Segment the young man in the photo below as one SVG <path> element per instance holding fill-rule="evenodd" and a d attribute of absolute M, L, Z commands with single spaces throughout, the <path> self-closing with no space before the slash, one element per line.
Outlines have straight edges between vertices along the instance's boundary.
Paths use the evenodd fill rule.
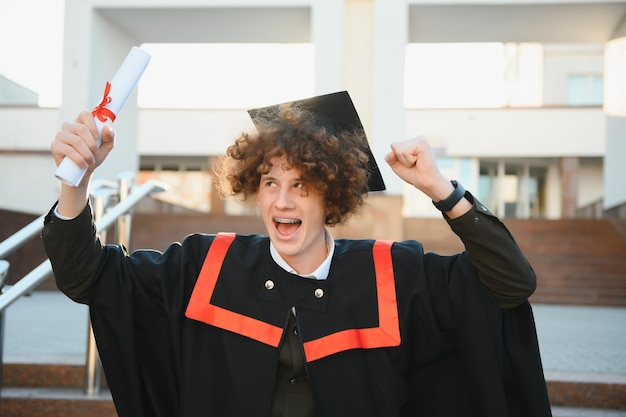
<path fill-rule="evenodd" d="M 363 203 L 365 193 L 385 189 L 348 93 L 342 92 L 250 111 L 258 131 L 243 135 L 229 147 L 219 169 L 221 191 L 255 201 L 267 230 L 267 236 L 248 236 L 195 234 L 161 252 L 142 250 L 129 254 L 121 246 L 101 245 L 95 235 L 87 196 L 88 179 L 113 148 L 113 132 L 105 127 L 99 150 L 91 113 L 82 112 L 74 123 L 65 123 L 50 147 L 57 163 L 67 156 L 89 171 L 78 188 L 62 185 L 59 201 L 47 217 L 42 234 L 59 288 L 75 301 L 88 304 L 104 369 L 120 416 L 451 416 L 550 416 L 550 411 L 530 307 L 527 300 L 535 288 L 535 274 L 504 225 L 459 184 L 443 178 L 424 137 L 394 143 L 385 158 L 397 176 L 431 197 L 467 250 L 451 257 L 425 253 L 417 241 L 334 240 L 328 227 L 345 222 Z"/>

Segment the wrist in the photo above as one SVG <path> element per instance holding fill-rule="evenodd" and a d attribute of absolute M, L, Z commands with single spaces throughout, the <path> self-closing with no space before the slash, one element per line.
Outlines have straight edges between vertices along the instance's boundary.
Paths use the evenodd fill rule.
<path fill-rule="evenodd" d="M 433 178 L 428 181 L 423 181 L 418 184 L 414 184 L 415 187 L 427 196 L 434 201 L 439 201 L 444 199 L 453 192 L 454 188 L 450 180 L 443 176 L 444 175 L 439 174 Z"/>
<path fill-rule="evenodd" d="M 63 217 L 73 218 L 79 215 L 84 208 L 88 200 L 88 183 L 82 182 L 76 187 L 63 183 L 60 191 L 58 204 L 55 211 Z"/>
<path fill-rule="evenodd" d="M 463 186 L 455 180 L 453 180 L 448 183 L 447 191 L 445 191 L 449 193 L 443 198 L 436 200 L 434 197 L 432 200 L 433 204 L 436 208 L 442 212 L 448 212 L 452 210 L 465 195 L 465 190 Z M 438 195 L 442 195 L 440 192 Z M 444 192 L 442 188 L 442 192 Z"/>

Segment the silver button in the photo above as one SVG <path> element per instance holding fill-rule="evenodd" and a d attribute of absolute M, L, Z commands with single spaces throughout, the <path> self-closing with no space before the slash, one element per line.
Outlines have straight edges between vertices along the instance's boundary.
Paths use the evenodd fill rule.
<path fill-rule="evenodd" d="M 267 290 L 271 290 L 273 289 L 275 284 L 274 283 L 272 280 L 267 280 L 264 285 Z"/>
<path fill-rule="evenodd" d="M 297 386 L 297 379 L 294 378 L 290 380 L 291 385 L 295 386 L 296 384 Z"/>
<path fill-rule="evenodd" d="M 324 295 L 324 291 L 321 289 L 319 288 L 315 290 L 314 294 L 317 299 L 322 298 Z"/>

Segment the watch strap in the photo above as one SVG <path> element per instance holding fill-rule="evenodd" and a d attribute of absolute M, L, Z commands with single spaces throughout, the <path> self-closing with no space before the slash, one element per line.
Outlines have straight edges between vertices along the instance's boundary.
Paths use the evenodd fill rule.
<path fill-rule="evenodd" d="M 433 201 L 433 205 L 442 212 L 446 212 L 451 210 L 464 196 L 466 191 L 460 183 L 455 180 L 451 180 L 452 185 L 455 187 L 454 191 L 445 199 L 437 202 Z"/>

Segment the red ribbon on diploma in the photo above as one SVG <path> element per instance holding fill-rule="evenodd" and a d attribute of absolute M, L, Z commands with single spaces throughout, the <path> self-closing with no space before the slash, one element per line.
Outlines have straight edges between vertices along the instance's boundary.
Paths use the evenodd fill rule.
<path fill-rule="evenodd" d="M 92 116 L 97 118 L 100 122 L 106 122 L 108 118 L 112 122 L 115 120 L 116 116 L 112 111 L 105 107 L 107 105 L 112 101 L 111 97 L 109 97 L 109 94 L 111 86 L 110 82 L 107 82 L 105 87 L 104 94 L 102 101 L 92 110 Z"/>

